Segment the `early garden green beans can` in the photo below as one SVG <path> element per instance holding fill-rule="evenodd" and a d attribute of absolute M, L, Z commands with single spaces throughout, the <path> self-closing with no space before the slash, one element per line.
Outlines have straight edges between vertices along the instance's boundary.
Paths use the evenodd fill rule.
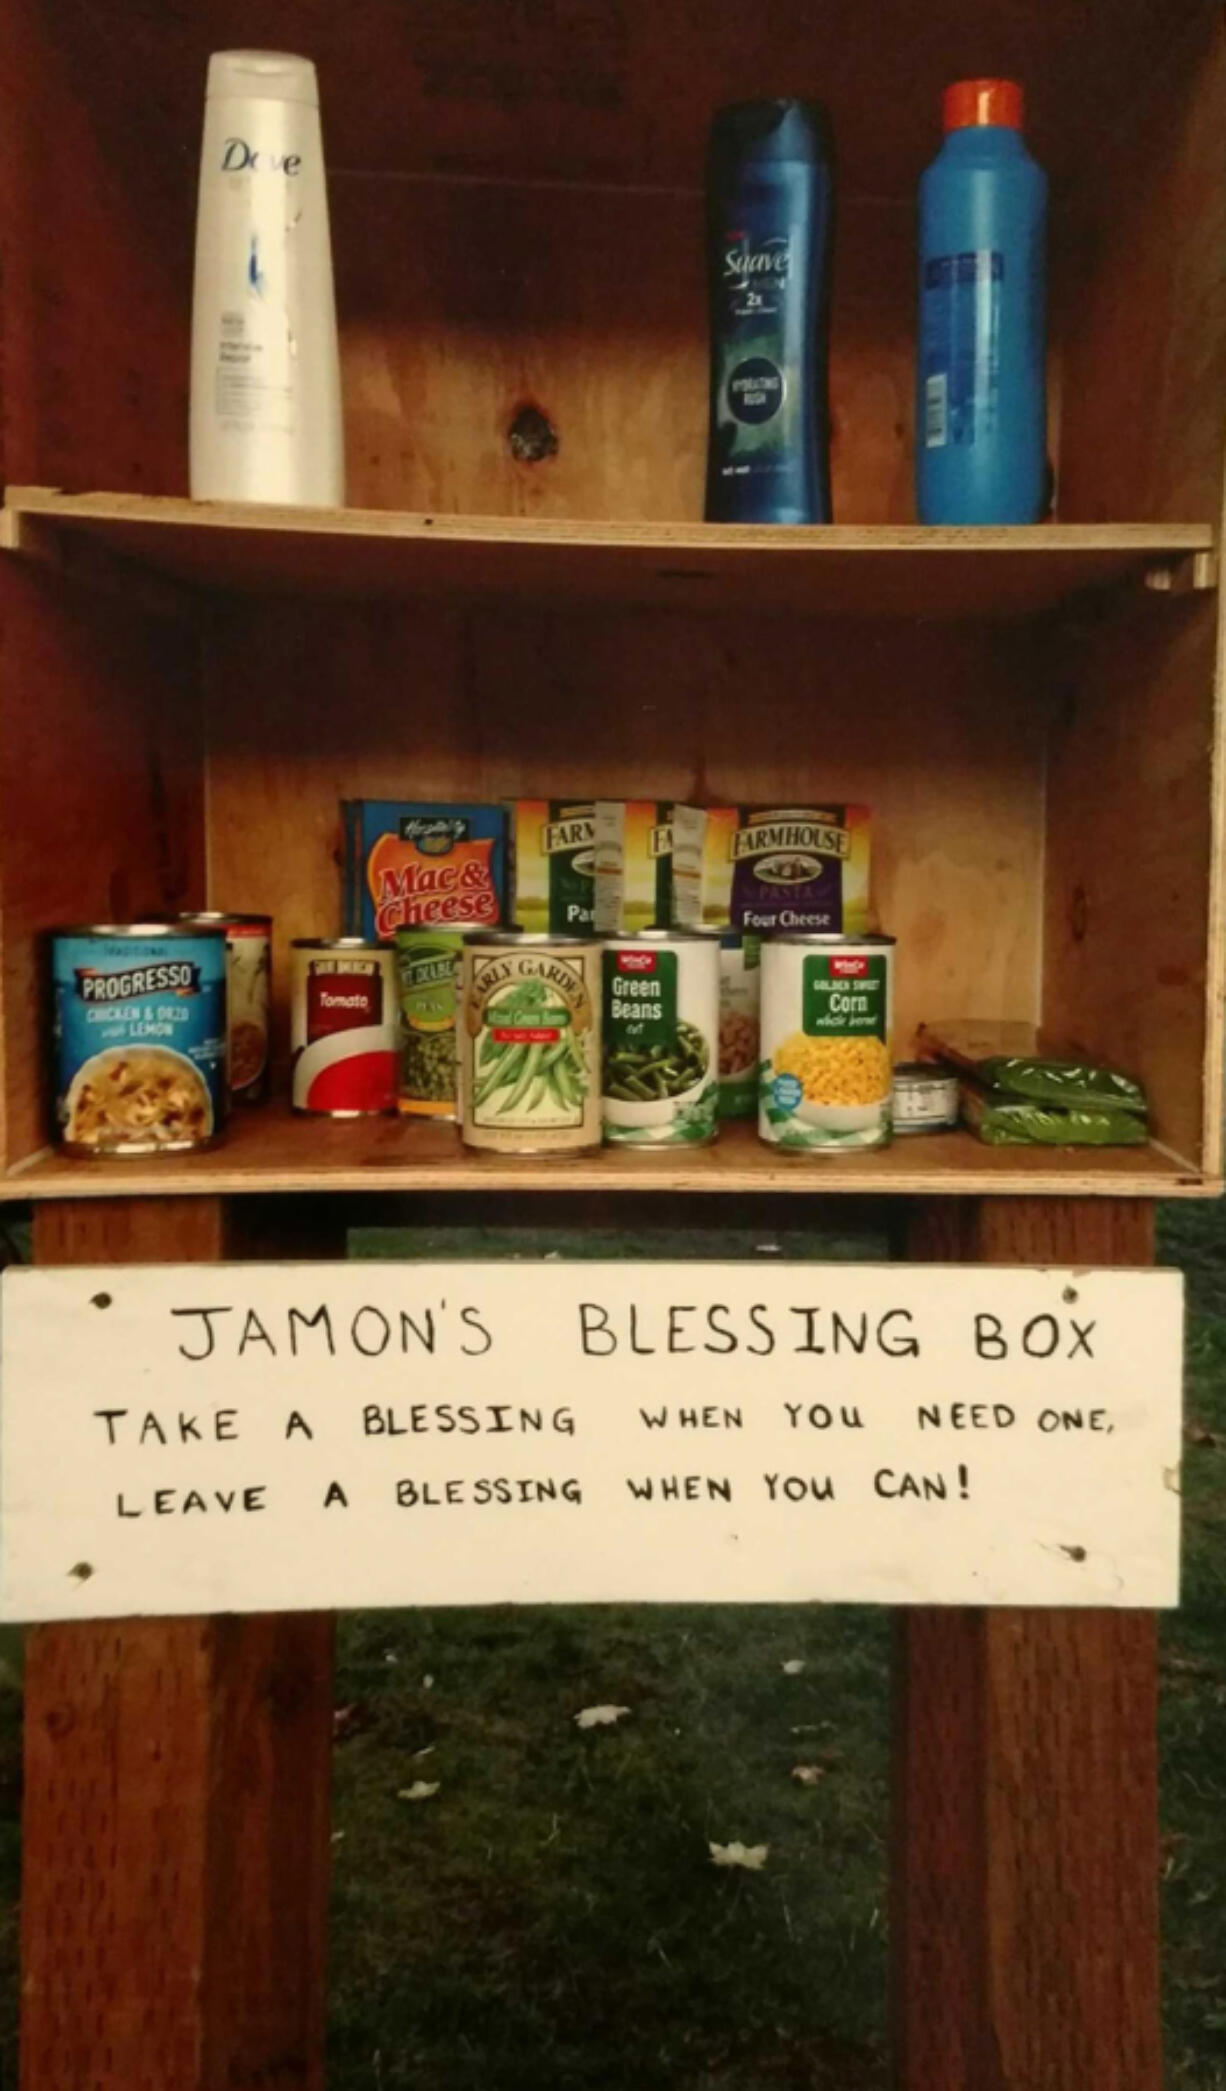
<path fill-rule="evenodd" d="M 510 929 L 470 933 L 465 937 L 461 965 L 461 1021 L 459 1029 L 460 1126 L 466 1145 L 510 1155 L 567 1154 L 598 1147 L 601 1133 L 600 1070 L 600 944 L 584 937 Z"/>
<path fill-rule="evenodd" d="M 613 1144 L 641 1146 L 701 1145 L 716 1138 L 719 1085 L 720 947 L 718 932 L 651 929 L 606 941 L 603 963 L 603 1104 L 605 1140 Z"/>
<path fill-rule="evenodd" d="M 403 1114 L 455 1120 L 458 1114 L 456 1018 L 461 958 L 465 935 L 482 927 L 476 920 L 440 927 L 408 927 L 397 930 L 394 941 L 402 1027 L 399 1108 Z"/>

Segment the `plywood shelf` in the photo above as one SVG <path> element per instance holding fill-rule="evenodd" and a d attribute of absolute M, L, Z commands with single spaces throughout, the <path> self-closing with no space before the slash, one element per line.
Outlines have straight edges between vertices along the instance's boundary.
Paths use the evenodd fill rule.
<path fill-rule="evenodd" d="M 465 1151 L 452 1126 L 379 1118 L 345 1122 L 296 1117 L 282 1104 L 238 1114 L 224 1142 L 206 1153 L 141 1161 L 82 1162 L 47 1151 L 0 1177 L 0 1198 L 11 1201 L 124 1196 L 309 1192 L 469 1193 L 518 1191 L 886 1194 L 1189 1196 L 1210 1193 L 1217 1187 L 1157 1148 L 1104 1150 L 990 1149 L 963 1132 L 898 1140 L 891 1148 L 838 1162 L 788 1157 L 760 1142 L 752 1125 L 728 1125 L 715 1145 L 704 1149 L 649 1153 L 619 1149 L 566 1159 L 513 1160 Z"/>
<path fill-rule="evenodd" d="M 10 489 L 2 522 L 6 547 L 86 578 L 115 573 L 116 560 L 173 583 L 252 596 L 307 594 L 343 600 L 414 598 L 656 608 L 853 616 L 959 617 L 1014 616 L 1049 609 L 1079 593 L 1131 582 L 1164 590 L 1209 586 L 1215 578 L 1213 529 L 1203 524 L 1055 524 L 1005 529 L 827 526 L 806 528 L 578 521 L 536 518 L 412 514 L 370 510 L 304 510 L 123 494 L 62 495 L 42 489 Z"/>

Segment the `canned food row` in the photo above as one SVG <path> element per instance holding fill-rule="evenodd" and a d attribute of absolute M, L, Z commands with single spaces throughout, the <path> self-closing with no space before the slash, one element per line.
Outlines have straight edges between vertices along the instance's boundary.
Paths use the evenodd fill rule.
<path fill-rule="evenodd" d="M 880 1146 L 896 1131 L 929 1131 L 956 1122 L 957 1095 L 943 1070 L 892 1066 L 893 938 L 797 933 L 750 939 L 726 930 L 653 929 L 602 938 L 462 924 L 400 931 L 392 947 L 358 937 L 299 939 L 292 945 L 292 1105 L 305 1114 L 351 1117 L 389 1111 L 457 1119 L 466 1145 L 511 1155 L 578 1152 L 601 1144 L 672 1148 L 713 1141 L 722 1116 L 756 1113 L 761 1137 L 788 1152 L 827 1153 Z M 53 940 L 59 1119 L 65 1147 L 79 1154 L 179 1152 L 211 1141 L 223 1127 L 230 1100 L 257 1101 L 268 1086 L 269 918 L 218 914 L 127 926 L 97 925 L 58 933 Z"/>

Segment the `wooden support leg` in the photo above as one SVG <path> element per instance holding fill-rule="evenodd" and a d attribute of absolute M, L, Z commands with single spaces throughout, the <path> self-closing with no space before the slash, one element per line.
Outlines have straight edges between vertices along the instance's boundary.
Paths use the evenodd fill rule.
<path fill-rule="evenodd" d="M 900 1616 L 897 1649 L 893 1931 L 895 2039 L 901 2091 L 1160 2091 L 1155 1621 L 1141 1613 L 932 1609 Z M 1143 1265 L 1153 1260 L 1153 1207 L 1140 1201 L 1034 1200 L 953 1201 L 918 1212 L 909 1243 L 914 1260 Z"/>
<path fill-rule="evenodd" d="M 332 1692 L 332 1620 L 314 1614 L 270 1618 L 117 1622 L 41 1627 L 29 1635 L 26 1670 L 22 1923 L 22 2091 L 289 2091 L 322 2091 Z M 215 1198 L 56 1203 L 38 1208 L 35 1258 L 47 1264 L 204 1261 L 245 1253 L 244 1215 Z M 282 1254 L 308 1246 L 282 1239 Z M 266 1226 L 258 1246 L 273 1253 Z"/>

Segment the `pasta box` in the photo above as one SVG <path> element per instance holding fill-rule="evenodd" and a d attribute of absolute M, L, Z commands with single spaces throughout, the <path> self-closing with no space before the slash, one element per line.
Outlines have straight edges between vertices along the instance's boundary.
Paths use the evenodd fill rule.
<path fill-rule="evenodd" d="M 699 808 L 677 805 L 673 814 L 673 921 L 684 926 L 731 927 L 756 934 L 801 933 L 862 935 L 872 926 L 869 907 L 870 817 L 863 805 L 824 804 Z"/>

